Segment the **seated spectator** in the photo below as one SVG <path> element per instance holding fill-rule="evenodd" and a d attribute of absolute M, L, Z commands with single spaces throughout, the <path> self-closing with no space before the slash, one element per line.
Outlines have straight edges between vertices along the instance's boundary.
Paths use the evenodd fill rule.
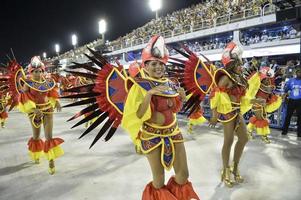
<path fill-rule="evenodd" d="M 295 66 L 293 61 L 291 59 L 289 62 L 288 60 L 285 70 L 286 70 L 285 73 L 286 76 L 284 77 L 287 79 L 292 78 L 294 76 L 294 72 Z"/>
<path fill-rule="evenodd" d="M 262 35 L 261 37 L 261 41 L 266 42 L 268 41 L 268 35 L 266 34 L 266 30 Z"/>
<path fill-rule="evenodd" d="M 271 67 L 274 71 L 278 71 L 279 67 L 279 66 L 276 61 L 276 60 L 273 59 L 270 64 L 270 69 Z"/>
<path fill-rule="evenodd" d="M 289 38 L 292 39 L 296 38 L 297 34 L 296 28 L 295 30 L 292 26 L 291 29 L 289 32 Z"/>

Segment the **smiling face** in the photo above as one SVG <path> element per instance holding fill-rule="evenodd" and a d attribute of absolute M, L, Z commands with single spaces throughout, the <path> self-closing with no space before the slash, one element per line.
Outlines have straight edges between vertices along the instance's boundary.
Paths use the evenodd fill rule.
<path fill-rule="evenodd" d="M 239 64 L 237 67 L 236 65 L 233 69 L 233 72 L 236 74 L 241 74 L 242 72 L 242 68 Z"/>
<path fill-rule="evenodd" d="M 38 68 L 36 70 L 35 68 L 32 72 L 32 78 L 35 80 L 40 80 L 43 72 L 42 69 Z"/>
<path fill-rule="evenodd" d="M 165 72 L 165 66 L 162 62 L 154 60 L 153 61 L 149 61 L 145 63 L 145 68 L 147 71 L 150 77 L 158 79 L 163 77 Z"/>
<path fill-rule="evenodd" d="M 270 85 L 271 83 L 270 79 L 268 78 L 266 78 L 262 80 L 262 83 L 265 85 Z"/>
<path fill-rule="evenodd" d="M 231 62 L 227 65 L 226 70 L 231 73 L 240 74 L 242 73 L 242 64 L 241 60 L 236 60 L 232 62 Z"/>

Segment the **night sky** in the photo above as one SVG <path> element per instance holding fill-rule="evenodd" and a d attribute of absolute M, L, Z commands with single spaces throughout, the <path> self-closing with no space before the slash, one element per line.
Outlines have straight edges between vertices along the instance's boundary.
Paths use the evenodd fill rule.
<path fill-rule="evenodd" d="M 148 0 L 53 0 L 1 0 L 0 5 L 0 62 L 6 62 L 5 55 L 9 53 L 11 48 L 13 49 L 16 57 L 19 62 L 28 62 L 33 55 L 42 55 L 43 52 L 47 52 L 47 56 L 54 56 L 54 43 L 60 43 L 62 53 L 72 48 L 71 41 L 71 34 L 75 33 L 78 37 L 79 45 L 83 45 L 94 40 L 99 37 L 98 30 L 98 22 L 101 18 L 105 18 L 107 22 L 107 26 L 106 39 L 112 40 L 124 35 L 134 29 L 143 25 L 155 17 L 155 13 L 151 12 L 148 5 Z M 160 15 L 165 15 L 173 11 L 190 6 L 190 5 L 201 2 L 201 0 L 163 0 L 163 8 L 160 12 Z"/>

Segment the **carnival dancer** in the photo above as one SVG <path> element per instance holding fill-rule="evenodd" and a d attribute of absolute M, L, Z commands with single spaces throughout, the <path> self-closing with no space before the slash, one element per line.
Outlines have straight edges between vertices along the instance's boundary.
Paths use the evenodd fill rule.
<path fill-rule="evenodd" d="M 247 129 L 242 115 L 251 108 L 251 103 L 262 103 L 261 101 L 253 99 L 258 90 L 260 83 L 259 76 L 253 76 L 247 81 L 242 75 L 241 67 L 242 63 L 241 56 L 242 58 L 242 49 L 232 41 L 226 47 L 223 53 L 222 58 L 223 67 L 215 71 L 214 78 L 216 87 L 213 90 L 210 96 L 210 104 L 212 111 L 212 116 L 210 122 L 211 126 L 215 126 L 218 121 L 222 123 L 224 128 L 224 143 L 222 149 L 222 153 L 223 169 L 221 173 L 221 179 L 227 187 L 232 187 L 234 183 L 242 183 L 244 180 L 239 171 L 239 162 L 245 146 L 248 141 Z M 234 135 L 237 135 L 238 139 L 234 151 L 234 160 L 233 165 L 230 169 L 229 162 L 231 147 L 234 139 Z M 231 176 L 231 172 L 234 176 L 234 182 Z"/>
<path fill-rule="evenodd" d="M 8 104 L 9 96 L 7 92 L 1 92 L 0 90 L 0 122 L 1 128 L 5 128 L 5 122 L 8 117 L 7 111 L 6 109 Z"/>
<path fill-rule="evenodd" d="M 153 176 L 153 181 L 147 185 L 143 193 L 143 199 L 179 199 L 184 200 L 193 199 L 199 199 L 197 195 L 194 191 L 191 184 L 188 180 L 188 169 L 185 148 L 183 142 L 183 137 L 179 130 L 175 114 L 181 110 L 182 104 L 186 97 L 184 89 L 179 87 L 175 87 L 169 79 L 164 77 L 166 64 L 169 56 L 162 37 L 158 36 L 154 36 L 142 52 L 142 64 L 147 75 L 145 76 L 144 81 L 154 81 L 155 85 L 148 91 L 143 90 L 139 85 L 135 84 L 130 88 L 126 103 L 122 125 L 132 136 L 136 145 L 146 156 L 149 162 Z M 172 167 L 175 171 L 175 176 L 169 179 L 167 186 L 164 185 L 164 169 L 169 171 Z M 138 130 L 133 131 L 133 118 L 141 127 L 134 127 Z M 139 130 L 138 136 L 136 131 Z"/>
<path fill-rule="evenodd" d="M 270 134 L 269 121 L 266 114 L 274 112 L 281 106 L 282 102 L 282 98 L 274 93 L 276 88 L 275 81 L 275 73 L 273 69 L 268 67 L 262 67 L 258 73 L 259 73 L 260 79 L 261 81 L 260 88 L 256 95 L 256 99 L 262 100 L 265 104 L 254 104 L 252 108 L 253 113 L 254 111 L 254 116 L 253 116 L 249 119 L 249 123 L 247 127 L 249 133 L 251 138 L 252 138 L 252 131 L 255 130 L 257 134 L 261 136 L 262 141 L 268 144 L 270 141 L 268 137 L 268 134 Z"/>
<path fill-rule="evenodd" d="M 54 160 L 64 154 L 62 147 L 59 145 L 64 142 L 62 138 L 53 138 L 53 113 L 55 108 L 59 111 L 61 111 L 61 107 L 57 97 L 59 97 L 55 81 L 51 78 L 47 79 L 44 75 L 45 69 L 45 64 L 36 56 L 31 59 L 31 61 L 28 67 L 29 76 L 25 77 L 22 67 L 15 61 L 11 61 L 9 69 L 11 74 L 10 84 L 14 86 L 14 93 L 15 97 L 18 96 L 18 109 L 22 112 L 27 114 L 29 118 L 32 127 L 33 135 L 28 142 L 28 148 L 31 159 L 37 164 L 40 162 L 40 159 L 44 154 L 49 162 L 49 166 L 48 170 L 51 175 L 55 173 L 55 165 Z M 45 136 L 45 142 L 40 138 L 41 126 L 43 125 Z"/>
<path fill-rule="evenodd" d="M 87 97 L 87 99 L 67 105 L 65 107 L 92 104 L 73 116 L 71 119 L 75 119 L 89 112 L 93 111 L 88 117 L 78 122 L 74 127 L 78 126 L 96 117 L 96 121 L 90 125 L 80 138 L 84 136 L 103 122 L 104 124 L 92 143 L 91 147 L 105 134 L 104 140 L 107 141 L 112 137 L 120 124 L 130 134 L 137 151 L 145 155 L 149 162 L 153 177 L 153 181 L 147 184 L 142 195 L 142 200 L 182 200 L 199 199 L 188 179 L 188 169 L 185 148 L 183 142 L 183 137 L 180 131 L 177 123 L 176 114 L 182 107 L 182 102 L 185 98 L 185 91 L 167 78 L 164 77 L 165 73 L 165 66 L 169 56 L 164 43 L 164 39 L 160 36 L 153 36 L 150 41 L 142 53 L 142 63 L 143 69 L 138 73 L 130 73 L 136 78 L 128 77 L 124 69 L 120 64 L 116 67 L 106 61 L 104 57 L 93 50 L 89 49 L 93 56 L 85 55 L 102 69 L 82 64 L 81 67 L 94 73 L 89 73 L 73 72 L 73 74 L 91 78 L 95 80 L 94 83 L 93 92 L 80 93 L 76 95 L 71 95 L 62 98 L 83 98 Z M 173 168 L 175 171 L 175 176 L 170 178 L 166 186 L 165 184 L 165 170 L 169 170 Z"/>
<path fill-rule="evenodd" d="M 88 78 L 82 77 L 79 76 L 77 82 L 77 86 L 82 86 L 90 84 L 94 83 L 93 82 L 93 80 Z M 87 128 L 88 127 L 95 122 L 97 118 L 96 117 L 92 119 L 85 123 L 85 127 Z M 92 112 L 88 112 L 90 113 L 85 113 L 84 116 L 84 118 L 88 117 Z M 83 92 L 84 92 L 83 88 L 82 91 Z M 84 99 L 86 99 L 85 97 Z"/>
<path fill-rule="evenodd" d="M 1 72 L 0 73 L 0 122 L 1 128 L 5 128 L 5 123 L 8 117 L 7 108 L 11 103 L 11 97 L 9 93 L 9 86 L 8 82 L 9 76 L 5 75 Z M 6 70 L 5 67 L 4 69 Z"/>
<path fill-rule="evenodd" d="M 201 105 L 200 104 L 190 116 L 189 114 L 188 121 L 188 133 L 192 133 L 193 129 L 193 126 L 205 124 L 203 123 L 207 122 L 207 120 L 204 116 L 204 111 Z"/>

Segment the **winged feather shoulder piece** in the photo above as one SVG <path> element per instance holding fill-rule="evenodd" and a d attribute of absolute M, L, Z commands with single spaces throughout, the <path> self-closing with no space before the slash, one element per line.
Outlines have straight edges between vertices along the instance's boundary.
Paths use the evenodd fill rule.
<path fill-rule="evenodd" d="M 91 79 L 92 83 L 75 87 L 65 90 L 65 92 L 77 92 L 76 94 L 68 95 L 60 98 L 83 98 L 82 100 L 63 106 L 68 107 L 85 105 L 89 105 L 77 113 L 67 121 L 73 120 L 85 114 L 90 113 L 89 115 L 75 124 L 72 128 L 76 127 L 95 118 L 94 122 L 84 131 L 80 137 L 81 138 L 86 135 L 99 126 L 100 128 L 90 147 L 91 148 L 100 138 L 104 137 L 104 140 L 107 141 L 113 136 L 120 124 L 122 119 L 124 109 L 124 105 L 127 95 L 125 84 L 126 82 L 126 76 L 123 71 L 121 66 L 114 66 L 107 61 L 102 55 L 88 48 L 92 55 L 92 56 L 85 54 L 91 62 L 83 64 L 76 63 L 68 68 L 73 70 L 65 70 L 75 76 L 79 76 Z M 83 69 L 87 72 L 78 72 L 77 69 Z"/>
<path fill-rule="evenodd" d="M 184 111 L 187 112 L 189 117 L 199 106 L 201 102 L 210 91 L 214 84 L 214 80 L 213 76 L 215 67 L 212 63 L 207 57 L 202 54 L 200 54 L 204 59 L 204 61 L 200 58 L 193 52 L 186 47 L 184 45 L 182 50 L 175 48 L 174 49 L 186 59 L 184 60 L 172 57 L 169 59 L 174 60 L 169 62 L 174 66 L 168 70 L 170 74 L 174 77 L 180 82 L 180 86 L 184 88 L 187 96 L 188 94 L 190 97 L 184 105 Z"/>
<path fill-rule="evenodd" d="M 60 97 L 63 98 L 82 98 L 84 99 L 64 106 L 65 107 L 88 105 L 88 106 L 77 113 L 67 121 L 73 120 L 87 113 L 91 113 L 87 117 L 76 123 L 72 128 L 76 127 L 95 118 L 97 119 L 84 131 L 80 137 L 81 138 L 89 133 L 98 127 L 101 127 L 90 147 L 91 148 L 100 138 L 104 138 L 104 142 L 110 140 L 120 125 L 129 132 L 135 144 L 135 137 L 138 133 L 137 128 L 146 120 L 151 116 L 150 108 L 147 113 L 142 119 L 137 119 L 136 112 L 147 91 L 159 85 L 164 85 L 169 86 L 170 90 L 164 91 L 160 96 L 174 97 L 179 94 L 173 89 L 174 85 L 169 79 L 157 80 L 150 78 L 129 78 L 120 63 L 116 66 L 111 64 L 100 54 L 89 48 L 89 50 L 93 56 L 86 55 L 94 65 L 88 64 L 82 64 L 76 63 L 68 68 L 72 69 L 66 71 L 75 75 L 92 79 L 92 84 L 83 85 L 65 90 L 65 92 L 77 92 L 76 94 Z M 78 72 L 78 69 L 84 69 L 88 72 Z"/>
<path fill-rule="evenodd" d="M 2 87 L 2 88 L 7 90 L 10 94 L 12 98 L 11 100 L 11 104 L 9 110 L 9 111 L 13 109 L 14 107 L 18 105 L 19 100 L 18 100 L 20 92 L 22 92 L 22 87 L 23 81 L 25 78 L 25 73 L 23 69 L 19 63 L 15 60 L 11 60 L 10 62 L 9 60 L 7 67 L 8 73 L 3 81 L 3 85 L 6 87 Z"/>

